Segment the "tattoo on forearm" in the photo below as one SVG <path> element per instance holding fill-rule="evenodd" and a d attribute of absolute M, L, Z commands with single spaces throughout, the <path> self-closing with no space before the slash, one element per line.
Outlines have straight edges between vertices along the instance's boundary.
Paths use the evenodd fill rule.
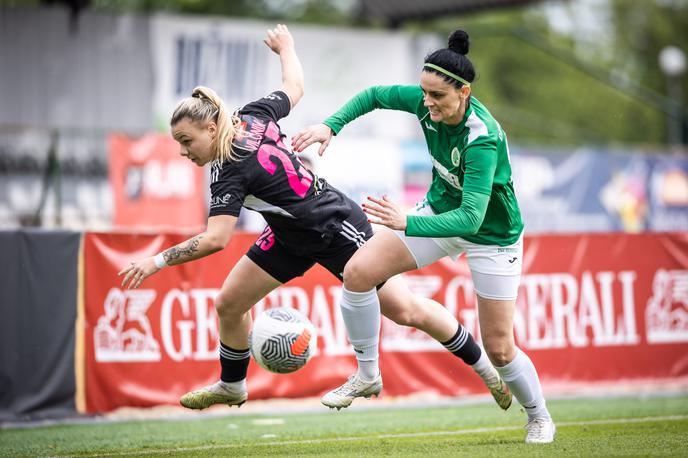
<path fill-rule="evenodd" d="M 166 250 L 163 254 L 165 261 L 169 264 L 175 260 L 185 261 L 199 251 L 198 248 L 203 235 L 197 235 L 184 243 Z"/>

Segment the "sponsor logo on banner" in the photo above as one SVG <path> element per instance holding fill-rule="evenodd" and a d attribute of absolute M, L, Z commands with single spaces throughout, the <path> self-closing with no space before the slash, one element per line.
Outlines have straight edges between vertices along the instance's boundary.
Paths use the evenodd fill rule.
<path fill-rule="evenodd" d="M 163 294 L 159 315 L 155 313 L 147 314 L 157 295 L 155 290 L 145 289 L 123 291 L 112 287 L 103 304 L 103 311 L 94 330 L 95 358 L 97 362 L 141 362 L 160 361 L 163 352 L 169 359 L 178 362 L 187 360 L 204 361 L 218 359 L 219 337 L 216 314 L 213 302 L 220 289 L 193 289 L 186 291 L 172 289 Z M 330 356 L 351 354 L 352 348 L 349 344 L 341 314 L 332 315 L 331 310 L 336 310 L 335 303 L 341 295 L 341 287 L 329 287 L 329 296 L 323 287 L 317 286 L 311 295 L 302 287 L 283 286 L 256 304 L 253 309 L 254 313 L 260 313 L 266 309 L 280 306 L 293 308 L 309 316 L 323 345 L 323 354 Z"/>
<path fill-rule="evenodd" d="M 641 341 L 638 333 L 633 289 L 637 274 L 632 271 L 602 271 L 594 273 L 586 271 L 579 277 L 566 273 L 524 275 L 514 320 L 515 333 L 519 344 L 528 349 L 545 349 L 636 345 Z M 169 290 L 162 296 L 158 323 L 153 328 L 146 313 L 157 296 L 154 290 L 122 291 L 113 287 L 108 294 L 94 334 L 97 361 L 114 362 L 159 361 L 162 352 L 173 361 L 216 359 L 219 349 L 219 337 L 213 299 L 219 293 L 218 289 Z M 273 307 L 292 307 L 310 317 L 320 337 L 320 352 L 328 356 L 352 354 L 340 313 L 335 313 L 342 287 L 330 286 L 328 295 L 323 286 L 316 286 L 312 292 L 298 286 L 282 286 L 254 305 L 254 314 Z M 657 271 L 654 283 L 654 294 L 646 308 L 647 338 L 650 343 L 688 342 L 688 314 L 686 310 L 688 287 L 688 271 Z M 440 301 L 478 340 L 480 335 L 477 310 L 472 281 L 463 275 L 448 279 Z M 428 335 L 410 327 L 398 325 L 384 318 L 380 346 L 386 351 L 444 351 L 443 347 Z M 443 290 L 443 277 L 436 275 L 404 275 L 405 280 L 413 294 L 430 299 Z M 159 329 L 159 340 L 155 338 L 152 329 Z"/>
<path fill-rule="evenodd" d="M 585 272 L 579 277 L 566 273 L 523 275 L 514 320 L 514 328 L 518 344 L 527 349 L 550 349 L 578 347 L 629 346 L 640 344 L 635 311 L 634 285 L 637 275 L 634 271 L 602 272 Z M 438 299 L 478 340 L 480 336 L 477 307 L 471 278 L 456 276 L 447 281 L 443 298 Z M 380 346 L 387 351 L 444 351 L 443 347 L 427 335 L 412 328 L 399 326 L 388 320 L 384 320 Z M 442 278 L 438 276 L 405 275 L 406 282 L 414 293 L 423 297 L 431 297 L 442 288 Z"/>
<path fill-rule="evenodd" d="M 524 275 L 514 320 L 515 333 L 519 344 L 528 349 L 546 349 L 638 345 L 641 339 L 637 329 L 636 305 L 633 290 L 637 275 L 635 271 L 603 272 L 586 272 L 579 277 L 566 273 Z M 113 287 L 103 303 L 103 312 L 94 331 L 95 359 L 100 362 L 133 362 L 160 361 L 162 352 L 173 361 L 196 360 L 213 360 L 217 358 L 219 336 L 213 298 L 219 293 L 218 289 L 169 290 L 162 297 L 158 323 L 152 324 L 147 312 L 156 298 L 155 290 L 122 291 Z M 328 356 L 352 354 L 343 322 L 336 310 L 341 290 L 339 286 L 329 287 L 329 293 L 320 285 L 310 292 L 300 286 L 282 286 L 255 305 L 254 314 L 273 307 L 292 307 L 309 316 L 320 337 L 320 352 Z M 653 293 L 645 310 L 646 336 L 648 342 L 653 344 L 688 342 L 688 271 L 678 270 L 670 271 L 658 270 L 653 281 Z M 478 314 L 471 279 L 463 276 L 456 276 L 448 280 L 440 302 L 479 340 Z M 435 340 L 414 328 L 398 325 L 384 318 L 381 345 L 385 351 L 443 351 L 443 347 Z M 443 289 L 443 278 L 436 275 L 404 275 L 405 280 L 411 291 L 420 297 L 431 298 Z"/>
<path fill-rule="evenodd" d="M 636 324 L 634 290 L 634 285 L 637 275 L 635 271 L 601 271 L 594 273 L 585 270 L 579 278 L 567 273 L 538 274 L 524 275 L 522 279 L 521 292 L 514 321 L 516 335 L 519 342 L 529 349 L 547 349 L 573 347 L 634 345 L 640 342 Z"/>
<path fill-rule="evenodd" d="M 674 234 L 542 236 L 525 239 L 523 260 L 526 272 L 522 277 L 514 315 L 515 342 L 532 357 L 544 381 L 583 383 L 601 381 L 665 379 L 686 376 L 686 349 L 688 345 L 688 267 L 682 253 L 688 252 L 688 235 Z M 123 290 L 116 287 L 116 265 L 124 265 L 133 253 L 155 252 L 186 239 L 184 234 L 144 236 L 140 234 L 85 234 L 84 255 L 87 275 L 85 288 L 86 402 L 88 412 L 105 411 L 127 405 L 146 406 L 178 403 L 179 394 L 217 380 L 219 335 L 214 300 L 230 268 L 256 240 L 256 234 L 236 234 L 227 249 L 205 260 L 164 271 L 143 289 Z M 250 364 L 248 377 L 252 398 L 316 396 L 331 388 L 333 378 L 344 379 L 356 365 L 339 306 L 342 285 L 325 269 L 318 265 L 307 274 L 275 289 L 251 309 L 254 315 L 276 306 L 292 307 L 310 318 L 318 335 L 318 355 L 300 372 L 280 377 Z M 380 340 L 380 362 L 395 383 L 386 388 L 392 395 L 407 395 L 421 388 L 444 394 L 484 393 L 484 386 L 469 369 L 423 331 L 383 319 Z M 480 342 L 477 299 L 465 256 L 456 261 L 445 259 L 404 276 L 409 289 L 419 296 L 436 300 Z"/>
<path fill-rule="evenodd" d="M 645 311 L 646 330 L 648 343 L 655 344 L 688 342 L 688 270 L 657 270 L 654 276 L 652 284 L 652 295 L 648 301 Z"/>
<path fill-rule="evenodd" d="M 212 300 L 220 291 L 216 289 L 193 289 L 187 292 L 176 289 L 169 290 L 163 297 L 158 322 L 154 328 L 160 330 L 160 343 L 156 338 L 147 312 L 157 295 L 155 290 L 146 289 L 122 291 L 113 287 L 109 292 L 103 304 L 103 314 L 99 319 L 94 331 L 95 360 L 99 362 L 148 362 L 161 360 L 161 346 L 167 356 L 174 361 L 193 360 L 212 360 L 217 358 L 219 347 L 217 322 Z"/>
<path fill-rule="evenodd" d="M 152 290 L 138 290 L 122 291 L 114 287 L 108 293 L 103 304 L 103 315 L 99 317 L 94 330 L 94 337 L 95 359 L 99 362 L 142 362 L 159 361 L 161 357 L 158 341 L 154 338 L 149 318 L 146 313 L 156 297 L 156 292 Z"/>

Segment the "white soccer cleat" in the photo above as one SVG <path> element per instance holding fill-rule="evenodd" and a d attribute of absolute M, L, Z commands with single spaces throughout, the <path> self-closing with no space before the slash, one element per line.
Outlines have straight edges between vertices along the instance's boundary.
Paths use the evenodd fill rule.
<path fill-rule="evenodd" d="M 216 404 L 225 404 L 231 407 L 235 405 L 239 407 L 246 402 L 248 396 L 246 389 L 234 389 L 221 381 L 215 382 L 215 384 L 187 393 L 180 398 L 180 404 L 185 407 L 191 409 L 204 409 Z"/>
<path fill-rule="evenodd" d="M 327 393 L 321 398 L 321 402 L 326 406 L 339 409 L 348 407 L 356 397 L 361 397 L 370 398 L 372 395 L 378 397 L 383 387 L 381 373 L 373 381 L 364 381 L 356 374 L 350 376 L 345 384 Z"/>
<path fill-rule="evenodd" d="M 556 429 L 555 425 L 551 419 L 544 419 L 536 418 L 529 421 L 525 427 L 527 434 L 525 442 L 529 444 L 544 444 L 553 442 L 556 434 Z"/>

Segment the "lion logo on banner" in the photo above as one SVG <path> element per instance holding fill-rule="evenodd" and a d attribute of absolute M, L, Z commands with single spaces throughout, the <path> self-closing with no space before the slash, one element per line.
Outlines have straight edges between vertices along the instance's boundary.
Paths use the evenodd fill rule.
<path fill-rule="evenodd" d="M 146 312 L 156 297 L 156 292 L 152 290 L 138 290 L 122 291 L 113 287 L 108 293 L 103 304 L 104 313 L 99 319 L 94 331 L 95 360 L 99 362 L 126 362 L 159 361 L 161 357 L 159 345 L 153 335 L 152 329 Z"/>
<path fill-rule="evenodd" d="M 677 343 L 688 342 L 688 270 L 658 270 L 655 274 L 652 286 L 652 295 L 648 301 L 645 312 L 647 339 L 649 343 Z"/>

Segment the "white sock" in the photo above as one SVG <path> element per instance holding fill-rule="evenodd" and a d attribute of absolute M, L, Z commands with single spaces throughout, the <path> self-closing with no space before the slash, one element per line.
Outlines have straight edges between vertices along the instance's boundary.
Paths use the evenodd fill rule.
<path fill-rule="evenodd" d="M 220 383 L 223 388 L 234 392 L 247 391 L 247 388 L 246 379 L 243 379 L 238 381 L 232 382 L 225 382 L 221 380 L 220 379 Z"/>
<path fill-rule="evenodd" d="M 476 373 L 483 379 L 487 386 L 491 386 L 496 384 L 499 379 L 499 375 L 487 356 L 486 352 L 481 347 L 481 355 L 477 362 L 472 365 L 471 366 Z"/>
<path fill-rule="evenodd" d="M 366 292 L 353 292 L 343 288 L 340 306 L 351 344 L 353 345 L 358 363 L 358 376 L 367 381 L 373 380 L 379 375 L 378 356 L 380 325 L 380 306 L 376 288 Z"/>
<path fill-rule="evenodd" d="M 372 381 L 380 374 L 378 359 L 373 360 L 358 360 L 358 372 L 359 378 L 367 382 Z"/>
<path fill-rule="evenodd" d="M 523 407 L 527 413 L 530 421 L 535 418 L 546 419 L 551 419 L 550 415 L 546 407 L 546 403 L 543 396 L 537 372 L 530 358 L 518 348 L 516 348 L 516 356 L 513 361 L 502 367 L 495 367 L 518 401 Z"/>

